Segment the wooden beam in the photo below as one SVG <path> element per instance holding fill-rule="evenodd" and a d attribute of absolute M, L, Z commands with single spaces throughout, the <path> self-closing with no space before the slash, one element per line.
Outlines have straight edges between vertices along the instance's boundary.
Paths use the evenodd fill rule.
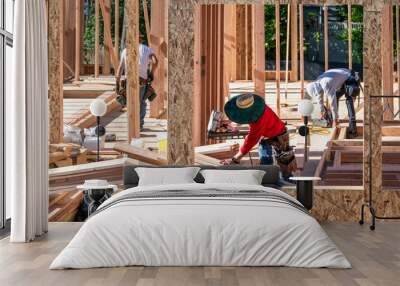
<path fill-rule="evenodd" d="M 373 194 L 374 201 L 382 190 L 382 163 L 381 140 L 382 111 L 382 104 L 380 99 L 370 97 L 374 95 L 380 95 L 382 92 L 382 63 L 381 42 L 382 16 L 381 12 L 382 8 L 382 3 L 374 2 L 364 6 L 363 25 L 364 30 L 363 57 L 364 69 L 363 73 L 364 77 L 364 101 L 365 105 L 364 112 L 364 148 L 363 171 L 364 199 L 368 200 L 369 189 Z"/>
<path fill-rule="evenodd" d="M 116 55 L 118 63 L 119 61 L 119 52 L 120 30 L 120 2 L 119 0 L 115 0 L 114 11 L 115 15 L 114 20 L 114 28 L 115 26 L 114 35 L 114 54 Z M 117 68 L 116 66 L 115 69 Z"/>
<path fill-rule="evenodd" d="M 255 87 L 255 93 L 265 98 L 265 45 L 264 16 L 264 5 L 259 4 L 252 5 L 253 12 L 254 42 L 253 40 L 254 54 L 254 72 L 253 72 Z"/>
<path fill-rule="evenodd" d="M 303 4 L 299 4 L 299 27 L 300 47 L 300 71 L 301 91 L 301 97 L 303 100 L 304 96 L 304 13 Z"/>
<path fill-rule="evenodd" d="M 289 2 L 287 5 L 287 27 L 286 34 L 287 32 L 286 39 L 286 45 L 285 70 L 285 100 L 287 101 L 288 82 L 289 80 L 289 54 L 290 44 L 290 40 L 291 14 L 291 5 Z"/>
<path fill-rule="evenodd" d="M 95 0 L 95 57 L 95 77 L 97 78 L 99 75 L 99 28 L 99 19 L 100 15 L 99 10 L 99 0 Z"/>
<path fill-rule="evenodd" d="M 383 95 L 392 96 L 393 94 L 393 12 L 393 8 L 392 4 L 386 4 L 383 9 L 382 14 L 382 79 Z M 383 98 L 384 110 L 384 120 L 394 120 L 394 98 Z"/>
<path fill-rule="evenodd" d="M 329 41 L 328 22 L 328 15 L 329 10 L 327 5 L 324 5 L 323 9 L 324 11 L 324 57 L 325 71 L 329 69 Z"/>
<path fill-rule="evenodd" d="M 246 79 L 245 73 L 246 71 L 246 6 L 241 4 L 237 4 L 236 7 L 236 80 L 242 80 Z"/>
<path fill-rule="evenodd" d="M 202 27 L 204 19 L 201 16 L 202 5 L 198 5 L 195 9 L 194 32 L 195 37 L 194 44 L 194 82 L 193 105 L 193 147 L 200 146 L 202 143 L 202 123 L 201 125 L 203 112 L 202 105 L 202 51 L 201 53 L 202 45 Z"/>
<path fill-rule="evenodd" d="M 48 75 L 49 93 L 49 126 L 50 130 L 49 135 L 49 139 L 50 143 L 59 143 L 63 141 L 63 63 L 63 34 L 64 30 L 63 26 L 64 18 L 64 1 L 49 1 L 48 4 L 49 17 L 48 28 L 48 57 L 49 61 L 48 66 L 49 70 Z"/>
<path fill-rule="evenodd" d="M 280 54 L 280 47 L 281 43 L 280 38 L 280 3 L 278 0 L 275 4 L 275 28 L 276 34 L 275 32 L 276 44 L 276 69 L 275 67 L 276 73 L 276 111 L 278 116 L 280 116 L 280 63 L 281 59 Z"/>
<path fill-rule="evenodd" d="M 187 165 L 194 163 L 194 150 L 192 142 L 193 98 L 193 85 L 194 73 L 192 64 L 194 56 L 194 4 L 189 1 L 169 1 L 168 16 L 169 35 L 168 52 L 168 90 L 169 94 L 168 99 L 168 164 Z"/>
<path fill-rule="evenodd" d="M 103 58 L 103 67 L 102 72 L 104 75 L 108 75 L 111 73 L 111 69 L 110 54 L 112 43 L 110 46 L 110 42 L 111 36 L 109 33 L 111 31 L 110 10 L 110 1 L 112 0 L 99 0 L 99 2 L 103 17 L 103 45 L 104 49 Z"/>
<path fill-rule="evenodd" d="M 140 115 L 139 86 L 139 76 L 138 72 L 139 56 L 138 50 L 139 44 L 139 5 L 137 0 L 126 0 L 125 4 L 126 36 L 127 68 L 128 68 L 127 79 L 127 103 L 128 125 L 128 142 L 130 142 L 132 138 L 140 138 Z"/>
<path fill-rule="evenodd" d="M 353 68 L 353 59 L 352 61 L 353 56 L 352 49 L 352 9 L 351 0 L 350 0 L 347 6 L 348 14 L 348 55 L 349 69 L 352 70 Z"/>
<path fill-rule="evenodd" d="M 144 163 L 160 166 L 161 165 L 167 165 L 167 159 L 165 155 L 145 149 L 135 147 L 127 143 L 116 143 L 113 149 L 127 155 L 129 158 L 137 160 Z"/>
<path fill-rule="evenodd" d="M 75 73 L 74 78 L 75 82 L 80 80 L 81 57 L 81 12 L 82 8 L 81 3 L 82 5 L 81 0 L 75 0 Z"/>
<path fill-rule="evenodd" d="M 291 78 L 289 78 L 293 81 L 298 81 L 298 7 L 297 0 L 291 0 L 291 35 L 290 39 L 291 51 Z"/>
<path fill-rule="evenodd" d="M 145 25 L 146 30 L 146 34 L 148 42 L 150 42 L 151 27 L 150 24 L 149 15 L 147 5 L 147 0 L 142 0 L 143 9 Z"/>

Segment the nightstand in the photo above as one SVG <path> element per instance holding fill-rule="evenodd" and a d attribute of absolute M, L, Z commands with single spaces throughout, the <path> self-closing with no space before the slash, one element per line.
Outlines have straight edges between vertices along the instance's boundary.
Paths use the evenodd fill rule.
<path fill-rule="evenodd" d="M 315 181 L 319 181 L 322 179 L 319 177 L 292 177 L 289 179 L 296 182 L 296 193 L 297 193 L 296 197 L 299 202 L 303 204 L 303 205 L 307 210 L 311 210 L 313 206 L 313 182 Z"/>

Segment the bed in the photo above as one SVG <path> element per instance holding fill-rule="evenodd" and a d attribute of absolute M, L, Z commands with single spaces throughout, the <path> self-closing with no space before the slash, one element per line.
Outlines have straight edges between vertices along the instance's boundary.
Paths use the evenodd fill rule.
<path fill-rule="evenodd" d="M 87 220 L 73 239 L 51 264 L 50 269 L 113 267 L 141 265 L 148 266 L 272 266 L 350 268 L 350 264 L 343 254 L 330 239 L 318 223 L 298 201 L 270 185 L 279 185 L 279 178 L 272 167 L 258 167 L 267 170 L 261 185 L 202 183 L 201 175 L 197 175 L 194 183 L 144 186 L 137 186 L 138 177 L 135 171 L 135 166 L 127 166 L 124 172 L 124 181 L 127 189 L 115 195 L 101 205 L 94 215 Z"/>

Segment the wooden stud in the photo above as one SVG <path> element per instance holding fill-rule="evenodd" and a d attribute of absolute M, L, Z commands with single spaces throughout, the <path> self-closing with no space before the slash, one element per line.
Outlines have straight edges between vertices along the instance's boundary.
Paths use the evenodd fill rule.
<path fill-rule="evenodd" d="M 104 23 L 104 35 L 105 45 L 104 64 L 103 69 L 105 69 L 104 74 L 110 74 L 110 57 L 111 55 L 111 60 L 115 70 L 118 68 L 119 63 L 117 54 L 115 52 L 113 45 L 111 33 L 111 0 L 99 0 L 100 7 L 103 15 Z"/>
<path fill-rule="evenodd" d="M 246 80 L 252 80 L 253 68 L 253 58 L 252 60 L 253 52 L 253 33 L 254 31 L 252 26 L 253 24 L 252 17 L 253 19 L 252 10 L 252 5 L 246 5 L 246 30 L 245 28 L 246 36 Z"/>
<path fill-rule="evenodd" d="M 119 61 L 119 52 L 120 30 L 120 4 L 119 0 L 115 0 L 114 11 L 115 15 L 114 20 L 114 24 L 115 28 L 114 33 L 114 54 L 116 55 L 118 63 Z M 116 66 L 115 69 L 117 68 Z"/>
<path fill-rule="evenodd" d="M 194 48 L 194 82 L 193 105 L 193 147 L 202 145 L 202 140 L 201 136 L 202 132 L 201 125 L 203 111 L 202 106 L 202 57 L 201 52 L 202 42 L 202 21 L 204 20 L 201 16 L 202 5 L 198 5 L 195 9 L 194 33 L 195 37 Z"/>
<path fill-rule="evenodd" d="M 393 94 L 393 19 L 393 8 L 392 4 L 386 4 L 383 9 L 382 14 L 382 79 L 383 95 L 392 96 Z M 383 98 L 384 110 L 384 120 L 394 120 L 394 115 L 393 113 L 394 109 L 394 98 Z"/>
<path fill-rule="evenodd" d="M 99 75 L 99 8 L 99 0 L 95 0 L 95 57 L 95 77 L 97 78 Z"/>
<path fill-rule="evenodd" d="M 286 47 L 286 55 L 285 60 L 286 64 L 285 69 L 285 100 L 287 100 L 287 95 L 289 76 L 289 62 L 290 36 L 291 9 L 291 5 L 289 2 L 287 5 L 287 24 Z"/>
<path fill-rule="evenodd" d="M 352 7 L 351 2 L 350 0 L 347 6 L 348 14 L 348 55 L 349 69 L 352 70 L 353 68 L 353 64 L 352 41 Z"/>
<path fill-rule="evenodd" d="M 82 11 L 81 3 L 82 5 L 81 0 L 76 0 L 75 3 L 75 55 L 75 73 L 74 80 L 79 82 L 80 78 L 81 60 L 80 56 L 81 54 L 81 9 Z"/>
<path fill-rule="evenodd" d="M 276 111 L 278 116 L 280 116 L 280 59 L 281 61 L 280 52 L 280 47 L 281 43 L 280 38 L 280 4 L 278 0 L 275 5 L 275 24 L 276 36 L 275 34 L 276 42 Z"/>
<path fill-rule="evenodd" d="M 246 26 L 245 24 L 246 6 L 239 3 L 236 7 L 236 80 L 243 80 L 247 78 L 244 74 L 246 70 L 246 60 L 245 62 L 246 54 Z"/>
<path fill-rule="evenodd" d="M 139 89 L 139 76 L 138 72 L 139 56 L 138 50 L 139 44 L 139 5 L 137 0 L 126 0 L 125 4 L 126 36 L 127 68 L 128 68 L 127 79 L 127 103 L 128 125 L 128 142 L 130 142 L 132 138 L 140 138 L 140 112 Z"/>
<path fill-rule="evenodd" d="M 49 126 L 50 130 L 49 135 L 49 139 L 50 143 L 59 143 L 63 141 L 63 63 L 63 53 L 64 9 L 64 1 L 49 1 L 48 6 L 49 15 L 48 30 L 48 45 L 49 71 L 48 75 L 49 91 Z"/>
<path fill-rule="evenodd" d="M 255 93 L 264 98 L 265 96 L 265 46 L 264 15 L 264 5 L 260 4 L 254 4 L 253 7 L 254 39 L 253 43 L 254 49 L 254 71 Z"/>
<path fill-rule="evenodd" d="M 290 79 L 293 81 L 298 81 L 298 8 L 297 1 L 295 0 L 291 0 L 291 35 L 290 39 L 291 43 L 291 75 Z"/>
<path fill-rule="evenodd" d="M 397 74 L 396 72 L 397 80 L 397 84 L 398 84 L 397 88 L 399 91 L 400 87 L 400 15 L 399 6 L 397 3 L 396 8 L 396 39 L 397 57 Z M 398 100 L 398 105 L 400 108 L 400 97 Z M 398 92 L 397 95 L 400 95 Z M 400 115 L 399 113 L 399 117 L 400 119 Z"/>
<path fill-rule="evenodd" d="M 146 34 L 148 42 L 150 42 L 150 38 L 151 30 L 149 16 L 147 5 L 147 0 L 142 0 L 143 9 L 145 25 L 146 30 Z"/>
<path fill-rule="evenodd" d="M 103 19 L 103 38 L 104 40 L 103 45 L 104 49 L 103 58 L 103 70 L 102 70 L 104 75 L 109 75 L 111 72 L 111 68 L 110 55 L 111 47 L 110 42 L 108 38 L 109 36 L 111 37 L 112 36 L 107 33 L 111 31 L 110 10 L 110 1 L 112 0 L 99 0 L 100 6 L 102 11 Z"/>
<path fill-rule="evenodd" d="M 300 47 L 300 71 L 301 91 L 301 99 L 305 98 L 304 97 L 304 18 L 304 13 L 303 4 L 299 4 L 299 27 Z"/>

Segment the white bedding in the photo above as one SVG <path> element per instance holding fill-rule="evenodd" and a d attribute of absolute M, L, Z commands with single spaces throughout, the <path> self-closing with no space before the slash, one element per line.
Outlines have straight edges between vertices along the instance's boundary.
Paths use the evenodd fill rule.
<path fill-rule="evenodd" d="M 230 191 L 260 190 L 282 196 L 296 202 L 293 198 L 278 190 L 254 185 L 210 184 L 193 184 L 138 187 L 126 190 L 112 197 L 101 206 L 103 210 L 87 220 L 73 239 L 52 263 L 49 269 L 107 267 L 125 266 L 132 265 L 159 266 L 278 266 L 350 268 L 350 264 L 313 217 L 288 204 L 255 198 L 232 197 L 220 198 L 207 197 L 157 198 L 115 202 L 133 192 L 178 190 L 193 190 L 206 192 L 211 188 Z"/>

